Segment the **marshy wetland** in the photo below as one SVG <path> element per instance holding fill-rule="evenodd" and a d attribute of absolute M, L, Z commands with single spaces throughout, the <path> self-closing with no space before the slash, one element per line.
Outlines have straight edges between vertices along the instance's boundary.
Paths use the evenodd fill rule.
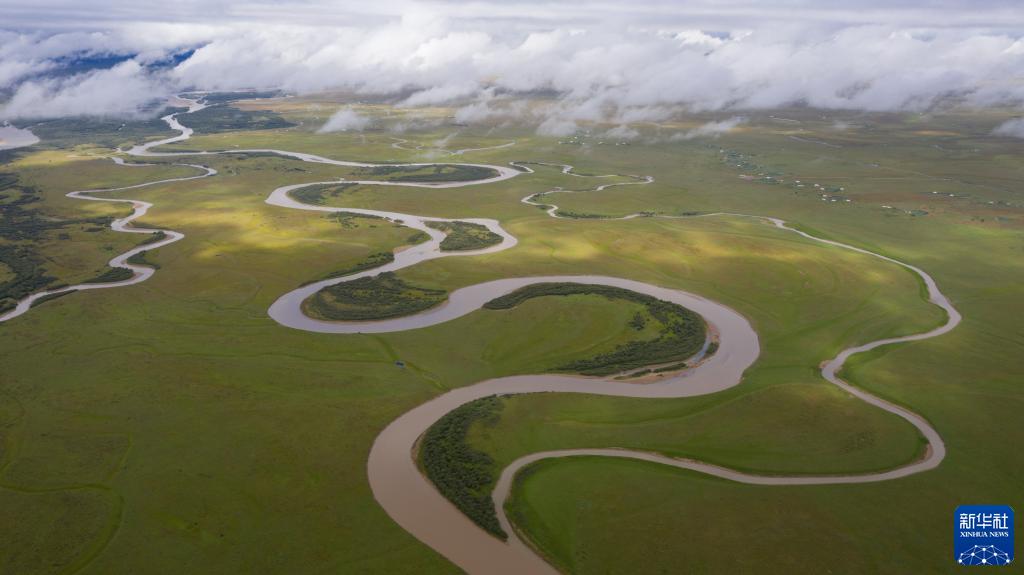
<path fill-rule="evenodd" d="M 40 283 L 5 261 L 0 280 L 22 286 L 8 300 L 53 296 L 55 284 L 113 286 L 50 300 L 0 324 L 4 355 L 0 496 L 20 527 L 4 536 L 28 550 L 3 566 L 17 572 L 47 556 L 59 570 L 141 569 L 152 552 L 182 566 L 198 556 L 209 573 L 276 556 L 298 571 L 313 561 L 343 570 L 498 572 L 620 570 L 633 563 L 725 569 L 759 564 L 781 537 L 802 537 L 857 568 L 886 570 L 876 549 L 888 531 L 858 518 L 865 504 L 884 508 L 920 536 L 911 545 L 885 553 L 927 558 L 949 535 L 931 524 L 964 484 L 994 500 L 1013 498 L 1013 468 L 978 480 L 968 466 L 1011 448 L 1012 436 L 986 454 L 973 448 L 988 433 L 964 408 L 976 404 L 1008 417 L 1021 397 L 1013 385 L 1021 342 L 1012 317 L 1019 304 L 1020 215 L 1008 186 L 1020 176 L 1013 142 L 967 135 L 959 140 L 999 153 L 986 160 L 965 149 L 951 152 L 906 140 L 907 123 L 880 116 L 873 132 L 830 132 L 830 123 L 802 116 L 799 130 L 760 119 L 725 143 L 700 141 L 610 147 L 558 144 L 544 138 L 466 135 L 467 167 L 437 170 L 415 147 L 397 148 L 386 134 L 324 136 L 297 129 L 308 113 L 290 103 L 281 126 L 263 112 L 248 126 L 230 112 L 220 133 L 204 132 L 182 115 L 167 122 L 186 137 L 157 132 L 134 150 L 153 165 L 128 168 L 100 158 L 29 149 L 5 165 L 18 191 L 3 199 L 37 215 L 20 215 L 12 226 L 41 235 L 30 242 L 3 237 L 7 251 L 32 244 Z M 694 528 L 711 518 L 757 521 L 769 535 L 726 560 L 700 550 L 714 535 Z M 684 368 L 633 383 L 613 376 L 639 367 L 681 364 Z M 857 529 L 858 542 L 824 541 L 822 533 L 838 522 Z M 476 237 L 467 249 L 443 247 L 464 223 Z M 971 278 L 999 269 L 1006 284 L 982 289 Z M 704 360 L 685 365 L 714 332 L 717 350 Z M 770 182 L 759 174 L 820 184 L 814 191 Z M 110 225 L 161 237 L 147 244 L 107 229 Z M 684 540 L 640 536 L 649 530 L 692 533 Z M 60 546 L 40 536 L 61 516 Z M 880 139 L 898 150 L 880 158 L 870 145 Z M 416 169 L 377 169 L 374 162 L 407 163 Z M 841 189 L 852 202 L 820 199 Z M 529 172 L 508 167 L 528 157 Z M 965 197 L 929 193 L 957 188 Z M 323 308 L 303 307 L 323 294 Z M 409 246 L 414 231 L 430 238 Z M 57 351 L 66 361 L 41 361 Z"/>

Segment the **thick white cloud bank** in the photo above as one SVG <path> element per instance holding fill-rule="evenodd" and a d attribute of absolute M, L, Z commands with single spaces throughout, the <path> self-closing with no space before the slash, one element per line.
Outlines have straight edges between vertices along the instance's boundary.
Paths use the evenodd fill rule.
<path fill-rule="evenodd" d="M 0 32 L 0 114 L 0 120 L 81 114 L 134 115 L 150 100 L 181 90 L 281 89 L 300 94 L 340 88 L 370 94 L 402 94 L 398 101 L 407 107 L 459 102 L 459 121 L 469 122 L 510 112 L 491 106 L 496 94 L 539 91 L 558 94 L 562 103 L 550 117 L 538 119 L 543 134 L 564 135 L 582 120 L 601 118 L 618 123 L 650 120 L 679 105 L 694 110 L 769 108 L 799 103 L 818 107 L 875 110 L 922 109 L 949 97 L 973 105 L 1019 104 L 1024 98 L 1024 17 L 1007 2 L 855 2 L 838 11 L 814 0 L 792 0 L 770 11 L 758 3 L 697 1 L 685 8 L 655 0 L 631 4 L 629 12 L 607 4 L 575 3 L 551 4 L 479 2 L 464 4 L 385 2 L 373 9 L 314 2 L 243 5 L 246 11 L 216 1 L 162 14 L 167 23 L 145 21 L 162 12 L 115 1 L 85 20 L 47 22 L 53 14 L 15 0 L 0 9 L 0 21 L 20 25 L 21 32 Z M 123 55 L 133 58 L 109 68 L 49 80 L 45 74 L 60 69 L 71 57 Z M 196 51 L 177 65 L 158 68 L 146 65 L 186 48 Z M 324 129 L 360 129 L 352 116 L 340 116 Z"/>
<path fill-rule="evenodd" d="M 167 82 L 162 78 L 146 74 L 137 62 L 130 60 L 109 68 L 67 78 L 55 79 L 28 80 L 20 84 L 16 92 L 2 108 L 2 115 L 6 118 L 35 117 L 55 117 L 85 115 L 116 116 L 140 116 L 142 108 L 156 96 L 168 91 Z"/>

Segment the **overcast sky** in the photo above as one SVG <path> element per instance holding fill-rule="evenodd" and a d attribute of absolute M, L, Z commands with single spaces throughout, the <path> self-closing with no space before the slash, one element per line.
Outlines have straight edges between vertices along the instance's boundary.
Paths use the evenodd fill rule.
<path fill-rule="evenodd" d="M 0 120 L 72 114 L 133 115 L 154 97 L 185 89 L 279 88 L 304 94 L 338 87 L 372 93 L 409 93 L 408 105 L 426 105 L 458 100 L 465 106 L 464 119 L 491 114 L 495 92 L 553 90 L 562 95 L 565 121 L 606 117 L 645 119 L 677 106 L 703 110 L 777 107 L 799 102 L 823 107 L 877 110 L 920 109 L 951 95 L 975 105 L 1019 105 L 1024 96 L 1024 13 L 1019 0 L 831 1 L 820 0 L 667 2 L 662 0 L 549 2 L 507 0 L 470 2 L 357 1 L 228 2 L 220 0 L 182 0 L 153 3 L 116 0 L 1 0 L 0 5 L 0 101 Z M 107 68 L 71 75 L 59 73 L 70 59 L 112 55 L 132 58 Z M 174 66 L 153 66 L 173 53 L 194 49 L 192 56 Z"/>

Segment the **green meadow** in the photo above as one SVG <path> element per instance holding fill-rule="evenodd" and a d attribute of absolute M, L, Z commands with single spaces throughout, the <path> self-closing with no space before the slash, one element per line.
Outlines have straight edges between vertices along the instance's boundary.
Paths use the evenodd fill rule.
<path fill-rule="evenodd" d="M 106 194 L 156 204 L 137 224 L 183 231 L 185 239 L 145 255 L 161 268 L 148 281 L 131 287 L 69 294 L 0 327 L 0 573 L 455 573 L 457 569 L 397 526 L 374 501 L 366 477 L 366 458 L 376 434 L 399 415 L 445 391 L 497 376 L 548 371 L 654 335 L 629 326 L 642 306 L 591 295 L 534 298 L 508 310 L 482 310 L 431 328 L 381 335 L 323 335 L 284 328 L 266 317 L 269 304 L 288 291 L 408 244 L 412 230 L 389 222 L 273 207 L 263 201 L 278 185 L 367 177 L 357 170 L 276 158 L 227 155 L 183 159 L 217 168 L 215 177 Z M 755 114 L 733 134 L 673 142 L 667 135 L 707 121 L 703 116 L 651 130 L 629 144 L 563 144 L 522 129 L 434 125 L 396 135 L 381 127 L 364 133 L 314 134 L 310 102 L 282 100 L 275 111 L 295 127 L 202 134 L 171 149 L 275 148 L 370 162 L 534 161 L 572 164 L 585 174 L 652 175 L 655 182 L 545 198 L 569 212 L 604 215 L 736 212 L 784 218 L 804 230 L 890 255 L 928 270 L 965 317 L 958 329 L 937 339 L 879 349 L 854 359 L 843 376 L 851 382 L 924 415 L 941 433 L 950 452 L 938 469 L 897 481 L 854 486 L 754 487 L 646 463 L 590 458 L 547 461 L 525 470 L 507 507 L 520 532 L 554 564 L 572 573 L 750 572 L 792 572 L 826 564 L 834 572 L 943 572 L 951 562 L 950 521 L 958 503 L 1005 503 L 1022 509 L 1024 460 L 1014 454 L 1024 432 L 1015 422 L 1024 405 L 1024 251 L 1021 143 L 986 135 L 1000 118 L 952 113 L 927 117 L 883 115 L 828 118 L 802 110 L 778 112 L 798 125 Z M 493 459 L 493 471 L 532 451 L 576 447 L 622 447 L 655 451 L 765 474 L 840 474 L 892 468 L 920 457 L 924 444 L 912 426 L 845 393 L 820 378 L 817 366 L 849 345 L 928 329 L 944 321 L 913 274 L 875 258 L 818 244 L 755 219 L 727 216 L 627 220 L 555 219 L 519 199 L 558 187 L 577 191 L 628 178 L 581 178 L 535 165 L 536 173 L 493 184 L 444 189 L 359 186 L 317 196 L 325 205 L 388 210 L 433 217 L 496 218 L 520 243 L 501 253 L 435 259 L 395 274 L 409 285 L 447 292 L 486 280 L 546 274 L 600 274 L 684 289 L 724 303 L 748 317 L 760 336 L 761 356 L 738 386 L 717 394 L 674 401 L 540 394 L 504 398 L 497 419 L 471 426 L 466 441 Z M 126 168 L 96 157 L 104 147 L 24 150 L 1 168 L 38 190 L 34 209 L 51 218 L 124 217 L 129 205 L 66 199 L 69 190 L 126 185 L 196 173 L 160 158 L 150 167 Z M 69 239 L 48 238 L 37 245 L 46 272 L 64 284 L 98 276 L 109 259 L 144 240 L 143 236 L 74 229 Z M 451 157 L 431 147 L 454 132 L 447 149 L 517 144 Z M 814 184 L 843 189 L 843 201 L 822 200 Z M 420 151 L 394 148 L 395 136 L 425 145 Z M 240 106 L 275 108 L 272 99 Z M 801 546 L 781 561 L 778 549 Z M 784 183 L 758 181 L 769 172 Z"/>

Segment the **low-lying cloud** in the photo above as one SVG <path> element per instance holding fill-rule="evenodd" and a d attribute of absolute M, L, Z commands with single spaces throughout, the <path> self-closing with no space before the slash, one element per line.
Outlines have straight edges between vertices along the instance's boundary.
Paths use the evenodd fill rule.
<path fill-rule="evenodd" d="M 571 120 L 561 119 L 557 117 L 551 117 L 541 122 L 537 128 L 536 133 L 542 136 L 563 137 L 572 135 L 578 131 L 579 127 L 576 122 Z"/>
<path fill-rule="evenodd" d="M 41 140 L 29 130 L 21 129 L 8 125 L 0 125 L 0 150 L 4 150 L 27 146 L 37 143 Z"/>
<path fill-rule="evenodd" d="M 690 140 L 695 138 L 708 136 L 715 137 L 728 132 L 747 121 L 746 117 L 738 116 L 720 121 L 711 121 L 691 130 L 681 133 L 673 135 L 670 139 L 674 141 L 685 140 Z"/>
<path fill-rule="evenodd" d="M 247 12 L 233 4 L 214 1 L 202 11 L 203 21 L 190 21 L 189 10 L 172 10 L 163 16 L 169 23 L 148 22 L 127 3 L 110 2 L 111 10 L 96 9 L 96 21 L 65 21 L 27 2 L 0 21 L 17 22 L 22 31 L 0 33 L 0 120 L 79 114 L 136 116 L 153 100 L 183 90 L 281 89 L 300 94 L 341 88 L 359 94 L 402 94 L 395 102 L 410 107 L 457 103 L 457 121 L 471 122 L 503 115 L 521 116 L 532 112 L 494 105 L 500 95 L 530 93 L 556 95 L 560 103 L 536 120 L 543 134 L 571 134 L 578 122 L 599 119 L 617 124 L 657 119 L 680 107 L 700 111 L 770 108 L 792 105 L 870 110 L 921 110 L 948 99 L 980 107 L 1024 102 L 1024 20 L 1010 3 L 994 0 L 962 6 L 943 1 L 941 11 L 929 2 L 896 2 L 891 10 L 880 0 L 864 0 L 840 10 L 815 0 L 797 0 L 771 12 L 752 2 L 731 2 L 727 7 L 700 1 L 686 7 L 657 0 L 646 0 L 621 11 L 610 4 L 584 3 L 569 5 L 482 2 L 466 5 L 440 3 L 413 7 L 385 3 L 352 13 L 312 1 L 294 5 L 246 4 Z M 114 66 L 77 73 L 75 61 L 116 56 L 128 58 Z M 359 129 L 356 118 L 341 115 L 329 129 Z M 189 49 L 187 59 L 159 68 L 152 64 Z M 989 16 L 987 25 L 977 21 L 979 12 Z"/>
<path fill-rule="evenodd" d="M 1015 118 L 1005 122 L 996 128 L 993 132 L 994 135 L 1020 138 L 1024 138 L 1024 118 Z"/>
<path fill-rule="evenodd" d="M 372 121 L 370 117 L 361 114 L 349 107 L 345 107 L 334 113 L 317 131 L 317 133 L 328 133 L 342 131 L 363 131 L 371 125 Z"/>
<path fill-rule="evenodd" d="M 641 132 L 624 124 L 613 127 L 604 133 L 605 137 L 606 137 L 618 140 L 633 140 L 639 137 Z"/>
<path fill-rule="evenodd" d="M 98 70 L 66 78 L 41 78 L 28 80 L 20 83 L 9 99 L 0 109 L 0 119 L 43 118 L 86 115 L 105 116 L 140 117 L 155 97 L 161 98 L 171 89 L 162 78 L 153 76 L 133 59 L 107 69 Z"/>

